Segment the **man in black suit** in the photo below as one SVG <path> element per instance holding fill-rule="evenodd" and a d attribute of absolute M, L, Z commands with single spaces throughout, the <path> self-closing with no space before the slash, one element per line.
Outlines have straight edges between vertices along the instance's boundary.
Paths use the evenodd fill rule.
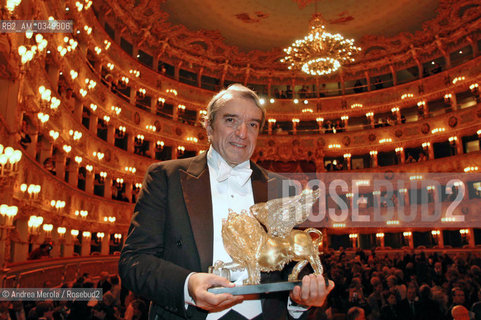
<path fill-rule="evenodd" d="M 297 286 L 288 294 L 267 294 L 260 297 L 234 296 L 230 294 L 211 294 L 206 289 L 216 286 L 233 287 L 233 283 L 226 279 L 206 272 L 214 261 L 226 258 L 220 234 L 221 222 L 230 208 L 237 212 L 253 204 L 281 196 L 281 178 L 276 175 L 271 176 L 268 172 L 249 160 L 254 152 L 257 137 L 265 121 L 265 112 L 256 94 L 242 85 L 233 85 L 215 95 L 208 105 L 206 127 L 211 146 L 207 152 L 192 158 L 156 163 L 149 168 L 146 174 L 119 263 L 119 273 L 125 286 L 137 294 L 152 301 L 150 313 L 151 319 L 259 319 L 281 319 L 306 317 L 308 307 L 321 307 L 334 284 L 331 280 L 326 288 L 324 277 L 311 275 L 303 277 L 302 286 Z M 262 275 L 269 280 L 281 279 L 281 271 Z M 239 275 L 237 283 L 241 283 L 243 275 Z"/>

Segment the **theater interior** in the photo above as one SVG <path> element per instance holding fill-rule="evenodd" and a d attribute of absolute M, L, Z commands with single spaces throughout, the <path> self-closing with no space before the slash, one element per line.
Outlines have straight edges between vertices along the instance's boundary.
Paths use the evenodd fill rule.
<path fill-rule="evenodd" d="M 207 103 L 216 92 L 236 82 L 256 90 L 266 110 L 266 123 L 259 138 L 252 160 L 272 172 L 295 176 L 304 188 L 315 178 L 326 184 L 322 196 L 325 207 L 341 213 L 340 201 L 345 204 L 350 216 L 342 221 L 329 213 L 308 220 L 299 227 L 317 227 L 325 234 L 319 251 L 329 257 L 371 255 L 393 258 L 408 254 L 442 255 L 467 258 L 481 254 L 481 96 L 481 4 L 480 0 L 367 1 L 296 0 L 228 1 L 203 0 L 79 0 L 53 1 L 3 0 L 0 9 L 2 23 L 8 20 L 74 21 L 70 32 L 7 32 L 3 24 L 0 36 L 0 235 L 0 281 L 3 288 L 59 286 L 86 274 L 98 280 L 102 271 L 115 276 L 119 256 L 147 167 L 155 162 L 194 156 L 206 151 L 209 145 L 203 124 Z M 311 18 L 321 14 L 327 31 L 352 38 L 359 49 L 351 60 L 312 76 L 283 62 L 290 44 L 308 34 Z M 374 221 L 374 216 L 402 206 L 420 213 L 439 209 L 440 216 L 427 222 L 420 215 L 414 221 L 398 216 Z M 399 179 L 411 182 L 389 193 L 373 183 L 375 179 L 390 183 Z M 347 182 L 337 201 L 327 192 L 335 179 Z M 350 218 L 354 208 L 373 223 L 355 223 Z M 32 257 L 32 252 L 49 243 L 47 256 Z"/>

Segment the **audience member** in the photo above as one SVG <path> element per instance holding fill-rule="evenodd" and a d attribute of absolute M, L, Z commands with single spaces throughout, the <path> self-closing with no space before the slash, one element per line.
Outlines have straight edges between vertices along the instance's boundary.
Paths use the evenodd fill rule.
<path fill-rule="evenodd" d="M 45 242 L 40 245 L 39 248 L 33 250 L 29 255 L 28 260 L 34 260 L 46 258 L 50 257 L 50 252 L 52 249 L 52 244 L 50 243 Z"/>

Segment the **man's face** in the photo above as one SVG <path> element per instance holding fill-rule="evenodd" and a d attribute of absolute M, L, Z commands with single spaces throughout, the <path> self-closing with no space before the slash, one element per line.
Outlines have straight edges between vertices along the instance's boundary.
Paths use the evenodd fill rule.
<path fill-rule="evenodd" d="M 255 148 L 257 139 L 260 129 L 262 117 L 262 112 L 257 106 L 253 100 L 246 98 L 241 98 L 233 96 L 217 111 L 214 121 L 207 126 L 207 132 L 213 147 L 223 158 L 229 165 L 234 166 L 239 164 L 251 158 Z"/>

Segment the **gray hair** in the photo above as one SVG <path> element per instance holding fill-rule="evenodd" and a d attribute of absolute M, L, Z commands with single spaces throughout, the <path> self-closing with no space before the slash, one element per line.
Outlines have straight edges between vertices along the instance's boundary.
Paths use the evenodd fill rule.
<path fill-rule="evenodd" d="M 228 100 L 232 97 L 236 97 L 248 99 L 251 99 L 261 111 L 262 113 L 261 125 L 259 131 L 261 131 L 265 123 L 266 111 L 264 107 L 260 102 L 258 95 L 252 90 L 240 84 L 232 84 L 226 89 L 224 89 L 215 95 L 210 101 L 207 107 L 207 113 L 204 125 L 206 127 L 214 122 L 217 113 L 219 109 L 223 107 Z"/>

